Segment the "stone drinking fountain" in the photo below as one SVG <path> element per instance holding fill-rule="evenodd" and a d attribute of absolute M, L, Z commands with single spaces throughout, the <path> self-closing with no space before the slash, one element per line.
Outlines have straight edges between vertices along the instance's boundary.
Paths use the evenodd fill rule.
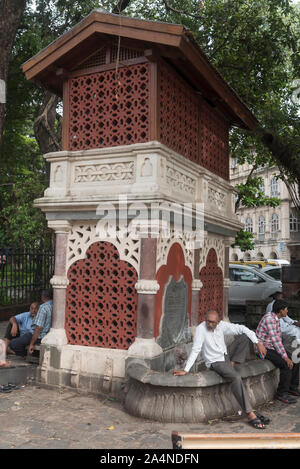
<path fill-rule="evenodd" d="M 126 362 L 126 373 L 129 378 L 126 388 L 125 407 L 130 414 L 140 417 L 163 422 L 170 422 L 197 423 L 233 415 L 240 411 L 239 406 L 232 393 L 228 382 L 212 370 L 207 369 L 203 361 L 198 357 L 189 374 L 182 376 L 174 376 L 171 372 L 175 369 L 183 369 L 192 345 L 192 330 L 188 327 L 187 302 L 187 289 L 183 279 L 176 283 L 171 277 L 165 291 L 161 332 L 157 342 L 163 347 L 163 353 L 152 359 L 146 359 L 128 358 Z M 249 347 L 248 361 L 244 364 L 235 365 L 244 380 L 253 408 L 272 400 L 277 387 L 278 379 L 278 372 L 272 363 L 266 360 L 257 359 Z"/>
<path fill-rule="evenodd" d="M 227 321 L 229 278 L 228 265 L 230 244 L 242 226 L 234 212 L 234 189 L 229 182 L 229 132 L 232 125 L 253 131 L 257 125 L 256 118 L 209 61 L 191 34 L 184 26 L 144 20 L 111 14 L 97 8 L 79 23 L 24 64 L 23 69 L 27 79 L 61 97 L 63 101 L 63 125 L 62 148 L 43 156 L 50 166 L 50 183 L 43 196 L 34 205 L 43 211 L 56 238 L 55 271 L 51 282 L 53 289 L 53 314 L 51 330 L 42 341 L 37 379 L 41 385 L 70 388 L 86 392 L 119 394 L 126 384 L 125 408 L 132 414 L 157 420 L 194 422 L 230 414 L 237 408 L 226 383 L 212 371 L 204 369 L 202 362 L 196 363 L 195 373 L 182 377 L 172 376 L 172 369 L 182 367 L 191 346 L 191 330 L 203 319 L 206 311 L 215 307 Z M 251 360 L 241 370 L 254 405 L 264 402 L 273 396 L 275 371 L 269 363 Z M 200 212 L 203 237 L 201 244 L 190 247 L 190 241 Z M 128 222 L 138 222 L 141 228 L 137 237 L 130 236 Z M 160 224 L 165 213 L 169 235 L 163 235 Z M 175 221 L 185 219 L 178 232 Z M 106 226 L 118 228 L 113 235 Z M 154 229 L 147 232 L 149 220 Z"/>

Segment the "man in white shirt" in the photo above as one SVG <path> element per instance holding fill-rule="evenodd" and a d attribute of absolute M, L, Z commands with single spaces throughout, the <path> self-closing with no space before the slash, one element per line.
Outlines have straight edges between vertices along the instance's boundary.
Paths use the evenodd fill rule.
<path fill-rule="evenodd" d="M 221 321 L 219 315 L 216 311 L 212 310 L 206 313 L 205 320 L 197 326 L 193 346 L 184 370 L 174 370 L 173 374 L 182 376 L 187 374 L 193 365 L 199 353 L 201 352 L 206 366 L 232 382 L 231 388 L 234 395 L 241 406 L 243 411 L 248 414 L 248 421 L 254 428 L 261 429 L 265 429 L 265 424 L 269 423 L 269 419 L 255 414 L 252 409 L 247 392 L 243 385 L 242 378 L 234 368 L 235 363 L 244 363 L 249 345 L 249 340 L 256 345 L 258 352 L 263 359 L 267 351 L 261 342 L 259 342 L 254 332 L 244 326 L 223 321 Z M 228 354 L 224 337 L 227 335 L 238 335 L 239 337 L 230 345 Z"/>

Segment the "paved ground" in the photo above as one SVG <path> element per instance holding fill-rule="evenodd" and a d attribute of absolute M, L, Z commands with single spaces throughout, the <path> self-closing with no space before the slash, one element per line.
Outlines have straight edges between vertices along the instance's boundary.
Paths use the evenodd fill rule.
<path fill-rule="evenodd" d="M 165 424 L 136 418 L 127 414 L 121 404 L 112 399 L 105 397 L 84 396 L 68 391 L 60 391 L 41 388 L 35 386 L 25 386 L 8 394 L 0 394 L 0 449 L 9 448 L 16 448 L 89 449 L 171 449 L 171 434 L 172 430 L 195 433 L 237 433 L 252 432 L 261 433 L 248 425 L 244 419 L 238 416 L 203 424 Z M 277 401 L 269 404 L 263 408 L 265 414 L 272 418 L 272 422 L 267 428 L 266 432 L 300 432 L 300 398 L 297 403 L 287 406 Z"/>
<path fill-rule="evenodd" d="M 201 424 L 165 424 L 141 419 L 128 415 L 121 403 L 108 396 L 88 396 L 65 390 L 44 389 L 36 385 L 26 385 L 7 394 L 0 394 L 0 449 L 8 448 L 51 449 L 171 449 L 171 434 L 173 430 L 189 433 L 242 433 L 249 432 L 261 434 L 263 432 L 254 429 L 247 424 L 245 417 L 236 416 Z M 273 419 L 271 423 L 264 432 L 286 433 L 291 432 L 300 434 L 300 397 L 296 404 L 286 405 L 278 401 L 274 401 L 258 410 Z M 2 322 L 0 326 L 0 338 L 5 328 L 6 324 Z"/>

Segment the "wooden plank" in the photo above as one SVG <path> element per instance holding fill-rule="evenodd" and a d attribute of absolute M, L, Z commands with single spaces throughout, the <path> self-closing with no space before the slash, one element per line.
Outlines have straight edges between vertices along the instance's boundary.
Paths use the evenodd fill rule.
<path fill-rule="evenodd" d="M 101 15 L 105 22 L 100 22 L 99 17 L 90 15 L 71 30 L 52 43 L 35 56 L 24 63 L 22 67 L 23 71 L 29 79 L 51 63 L 57 60 L 84 39 L 95 32 L 135 39 L 175 46 L 179 46 L 180 37 L 183 30 L 183 26 L 172 25 L 152 22 L 121 17 L 121 23 L 117 16 L 112 18 L 108 15 Z"/>
<path fill-rule="evenodd" d="M 69 81 L 68 79 L 64 81 L 63 90 L 63 118 L 62 123 L 63 121 L 62 130 L 62 149 L 64 150 L 68 150 L 69 148 L 69 114 L 70 110 L 69 99 Z"/>
<path fill-rule="evenodd" d="M 51 52 L 41 60 L 38 61 L 29 68 L 25 69 L 23 65 L 23 70 L 27 79 L 30 80 L 40 73 L 45 69 L 51 65 L 61 57 L 65 54 L 67 54 L 71 49 L 75 48 L 78 43 L 82 42 L 90 36 L 95 33 L 95 24 L 92 25 L 79 33 L 76 37 L 74 37 L 68 42 L 62 46 L 53 50 L 53 52 Z M 35 56 L 35 60 L 36 58 L 39 56 Z"/>
<path fill-rule="evenodd" d="M 218 433 L 194 434 L 182 433 L 174 431 L 172 434 L 172 439 L 173 449 L 300 449 L 300 433 L 261 433 L 239 433 L 241 434 L 231 433 L 226 434 Z"/>
<path fill-rule="evenodd" d="M 149 62 L 150 72 L 150 141 L 159 140 L 159 107 L 158 109 L 159 101 L 158 78 L 158 66 L 157 62 Z"/>
<path fill-rule="evenodd" d="M 94 73 L 99 72 L 116 69 L 116 63 L 108 63 L 110 64 L 101 65 L 72 71 L 68 75 L 69 78 L 77 77 Z M 143 63 L 148 62 L 148 60 L 144 57 L 136 57 L 138 58 L 131 59 L 124 61 L 119 62 L 118 68 L 127 67 L 131 65 Z"/>

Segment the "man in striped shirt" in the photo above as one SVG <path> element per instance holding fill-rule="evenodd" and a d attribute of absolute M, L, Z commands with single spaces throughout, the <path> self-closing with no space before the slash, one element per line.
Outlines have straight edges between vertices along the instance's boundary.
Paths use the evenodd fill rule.
<path fill-rule="evenodd" d="M 300 397 L 299 382 L 299 363 L 295 363 L 290 359 L 290 355 L 285 349 L 282 342 L 282 335 L 280 325 L 280 319 L 287 316 L 288 310 L 288 306 L 286 302 L 282 300 L 276 300 L 273 305 L 273 311 L 265 314 L 261 320 L 256 330 L 256 336 L 263 344 L 267 351 L 265 358 L 271 361 L 274 365 L 280 369 L 280 379 L 275 397 L 286 404 L 291 404 L 296 402 L 295 396 Z"/>

